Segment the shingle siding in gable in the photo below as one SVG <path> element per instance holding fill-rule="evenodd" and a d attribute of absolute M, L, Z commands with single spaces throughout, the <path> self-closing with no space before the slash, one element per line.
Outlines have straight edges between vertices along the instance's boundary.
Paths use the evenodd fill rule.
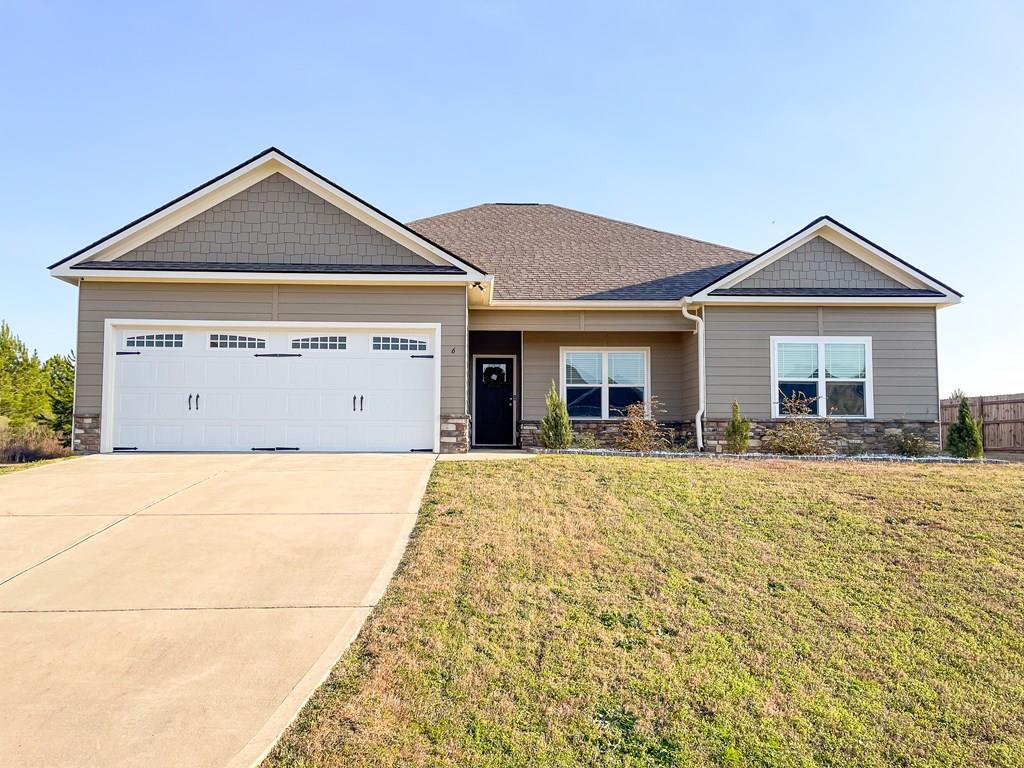
<path fill-rule="evenodd" d="M 282 175 L 275 174 L 122 256 L 126 260 L 232 263 L 409 265 L 429 262 Z"/>
<path fill-rule="evenodd" d="M 740 283 L 735 287 L 760 289 L 801 288 L 897 289 L 906 287 L 825 239 L 817 237 L 773 262 L 760 271 Z"/>

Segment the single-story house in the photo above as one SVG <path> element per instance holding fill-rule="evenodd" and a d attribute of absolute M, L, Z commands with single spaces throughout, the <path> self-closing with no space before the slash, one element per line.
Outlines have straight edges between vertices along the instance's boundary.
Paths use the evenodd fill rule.
<path fill-rule="evenodd" d="M 938 442 L 936 310 L 961 301 L 958 292 L 827 215 L 758 254 L 547 204 L 486 204 L 403 224 L 290 156 L 271 148 L 49 267 L 52 276 L 78 286 L 77 367 L 73 443 L 79 451 L 464 451 L 473 446 L 533 445 L 552 381 L 565 397 L 575 430 L 612 441 L 629 403 L 658 399 L 662 419 L 677 437 L 706 449 L 719 449 L 734 400 L 760 430 L 784 415 L 783 398 L 797 392 L 813 399 L 816 415 L 865 448 L 877 447 L 889 430 L 911 430 Z"/>

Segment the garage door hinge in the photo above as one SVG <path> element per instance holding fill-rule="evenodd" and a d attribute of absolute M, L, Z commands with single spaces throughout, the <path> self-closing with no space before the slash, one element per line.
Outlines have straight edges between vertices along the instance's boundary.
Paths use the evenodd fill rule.
<path fill-rule="evenodd" d="M 431 354 L 421 355 L 414 354 L 409 356 L 412 358 L 433 359 L 434 355 Z"/>
<path fill-rule="evenodd" d="M 267 452 L 290 451 L 297 451 L 301 450 L 297 447 L 292 447 L 273 446 L 269 447 L 253 447 L 249 450 L 254 451 Z"/>
<path fill-rule="evenodd" d="M 253 357 L 266 357 L 281 358 L 300 357 L 303 355 L 300 353 L 256 353 Z"/>
<path fill-rule="evenodd" d="M 119 451 L 138 451 L 137 447 L 114 446 L 112 450 L 116 452 Z"/>
<path fill-rule="evenodd" d="M 142 353 L 139 351 L 118 351 L 117 350 L 116 355 L 120 356 L 121 355 L 139 355 Z"/>

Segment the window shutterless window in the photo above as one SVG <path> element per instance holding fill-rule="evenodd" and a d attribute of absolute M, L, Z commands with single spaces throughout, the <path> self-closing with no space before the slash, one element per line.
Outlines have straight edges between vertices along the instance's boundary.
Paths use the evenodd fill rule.
<path fill-rule="evenodd" d="M 648 349 L 614 349 L 582 348 L 561 350 L 560 390 L 571 419 L 605 419 L 624 418 L 628 405 L 647 401 L 649 390 L 649 353 Z"/>
<path fill-rule="evenodd" d="M 810 400 L 811 416 L 841 418 L 873 418 L 873 406 L 871 337 L 771 337 L 772 393 L 772 417 L 786 416 L 786 399 L 802 396 Z"/>

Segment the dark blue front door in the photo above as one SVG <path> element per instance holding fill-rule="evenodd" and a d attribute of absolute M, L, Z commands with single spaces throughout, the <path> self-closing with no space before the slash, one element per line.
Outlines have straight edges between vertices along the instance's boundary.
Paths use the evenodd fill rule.
<path fill-rule="evenodd" d="M 476 357 L 474 367 L 475 418 L 474 425 L 474 444 L 484 446 L 514 446 L 515 357 Z"/>

